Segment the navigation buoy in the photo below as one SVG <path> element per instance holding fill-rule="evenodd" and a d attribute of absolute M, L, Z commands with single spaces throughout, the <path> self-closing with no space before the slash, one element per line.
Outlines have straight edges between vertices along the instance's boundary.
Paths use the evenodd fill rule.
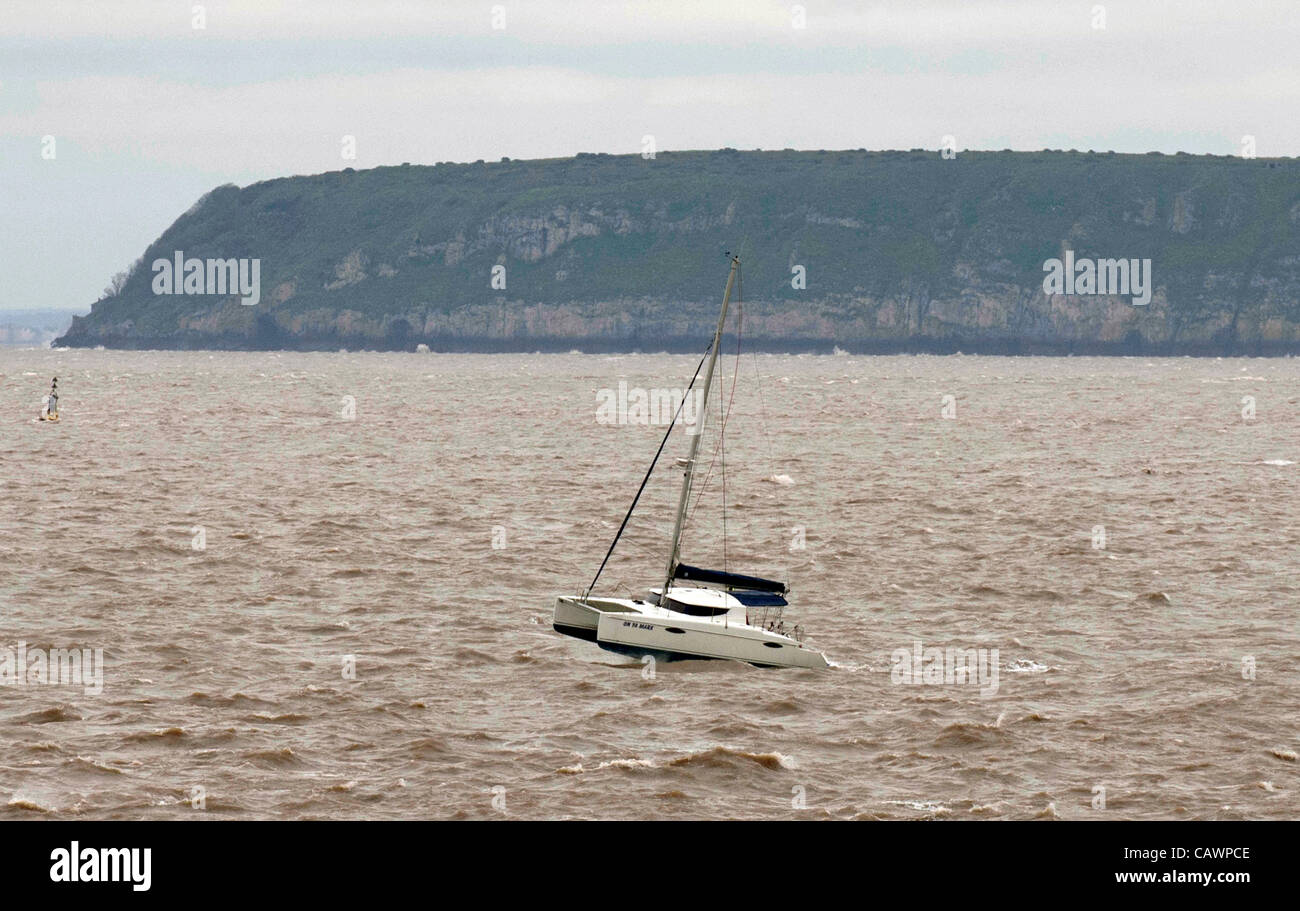
<path fill-rule="evenodd" d="M 52 383 L 51 390 L 44 398 L 40 416 L 40 421 L 53 422 L 59 422 L 57 377 L 54 377 Z"/>

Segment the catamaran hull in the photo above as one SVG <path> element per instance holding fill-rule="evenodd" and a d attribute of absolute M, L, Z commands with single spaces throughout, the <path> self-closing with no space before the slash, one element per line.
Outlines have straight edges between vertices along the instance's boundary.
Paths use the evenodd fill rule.
<path fill-rule="evenodd" d="M 600 611 L 576 599 L 568 598 L 558 598 L 556 603 L 553 621 L 553 627 L 556 631 L 566 635 L 592 642 L 597 642 L 597 629 Z"/>
<path fill-rule="evenodd" d="M 667 654 L 677 658 L 701 658 L 737 660 L 765 667 L 828 667 L 827 662 L 820 653 L 804 648 L 794 641 L 772 635 L 752 635 L 735 627 L 728 629 L 715 623 L 689 623 L 685 620 L 652 618 L 603 613 L 598 622 L 597 642 L 604 647 L 614 646 L 620 649 L 640 649 L 647 653 Z"/>
<path fill-rule="evenodd" d="M 609 651 L 634 656 L 652 655 L 658 660 L 737 660 L 763 667 L 796 667 L 824 668 L 829 665 L 823 655 L 785 636 L 738 624 L 725 625 L 715 620 L 705 620 L 665 611 L 647 603 L 613 599 L 593 599 L 586 601 L 577 598 L 561 597 L 556 600 L 553 628 L 558 632 L 595 643 Z"/>

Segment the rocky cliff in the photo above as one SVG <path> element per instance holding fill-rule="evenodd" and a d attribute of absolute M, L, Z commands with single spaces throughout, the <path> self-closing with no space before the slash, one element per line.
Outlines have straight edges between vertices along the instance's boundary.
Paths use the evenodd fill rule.
<path fill-rule="evenodd" d="M 1158 154 L 965 152 L 947 160 L 937 152 L 807 151 L 660 152 L 657 157 L 581 155 L 571 159 L 389 167 L 217 187 L 181 216 L 148 250 L 115 294 L 99 301 L 55 344 L 177 348 L 350 348 L 462 350 L 700 350 L 707 339 L 726 272 L 725 250 L 742 253 L 745 343 L 768 350 L 953 351 L 1004 353 L 1127 353 L 1275 354 L 1300 352 L 1300 161 Z M 1069 294 L 1044 291 L 1045 262 L 1098 262 L 1149 263 L 1150 303 L 1081 281 Z M 257 294 L 241 296 L 234 262 L 259 265 Z M 176 293 L 160 293 L 158 261 L 177 262 Z M 207 273 L 184 285 L 191 258 Z"/>

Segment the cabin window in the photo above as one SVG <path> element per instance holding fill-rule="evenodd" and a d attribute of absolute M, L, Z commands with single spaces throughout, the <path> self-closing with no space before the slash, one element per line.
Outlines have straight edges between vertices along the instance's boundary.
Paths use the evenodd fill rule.
<path fill-rule="evenodd" d="M 728 607 L 715 607 L 687 604 L 680 602 L 675 599 L 669 598 L 669 605 L 670 609 L 676 612 L 694 616 L 712 617 L 728 613 Z"/>

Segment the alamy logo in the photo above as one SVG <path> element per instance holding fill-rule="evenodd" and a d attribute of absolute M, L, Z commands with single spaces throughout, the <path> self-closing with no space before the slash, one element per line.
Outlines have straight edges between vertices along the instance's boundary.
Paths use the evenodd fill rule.
<path fill-rule="evenodd" d="M 921 640 L 915 640 L 912 649 L 898 648 L 892 654 L 891 680 L 894 684 L 915 685 L 947 685 L 960 684 L 979 685 L 981 697 L 996 695 L 999 685 L 999 650 L 982 648 L 924 648 Z"/>
<path fill-rule="evenodd" d="M 151 269 L 155 273 L 152 283 L 154 295 L 240 295 L 242 305 L 253 306 L 260 302 L 260 259 L 185 258 L 182 250 L 176 250 L 173 259 L 159 258 L 153 261 Z"/>
<path fill-rule="evenodd" d="M 629 388 L 626 381 L 620 381 L 617 390 L 606 388 L 597 390 L 596 420 L 599 424 L 668 426 L 679 414 L 689 434 L 699 433 L 700 406 L 703 390 Z"/>
<path fill-rule="evenodd" d="M 1067 249 L 1064 260 L 1051 258 L 1044 261 L 1043 270 L 1047 274 L 1043 282 L 1044 293 L 1048 295 L 1101 295 L 1132 296 L 1132 305 L 1139 306 L 1148 305 L 1152 296 L 1152 259 L 1075 259 L 1074 251 Z"/>
<path fill-rule="evenodd" d="M 0 647 L 0 685 L 7 686 L 49 685 L 82 686 L 86 695 L 99 695 L 103 689 L 104 658 L 102 648 L 50 648 L 28 648 L 26 641 L 19 641 L 16 648 Z"/>
<path fill-rule="evenodd" d="M 135 892 L 149 891 L 151 884 L 151 848 L 80 848 L 78 841 L 72 841 L 69 848 L 57 848 L 51 852 L 50 878 L 52 882 L 130 882 Z"/>

